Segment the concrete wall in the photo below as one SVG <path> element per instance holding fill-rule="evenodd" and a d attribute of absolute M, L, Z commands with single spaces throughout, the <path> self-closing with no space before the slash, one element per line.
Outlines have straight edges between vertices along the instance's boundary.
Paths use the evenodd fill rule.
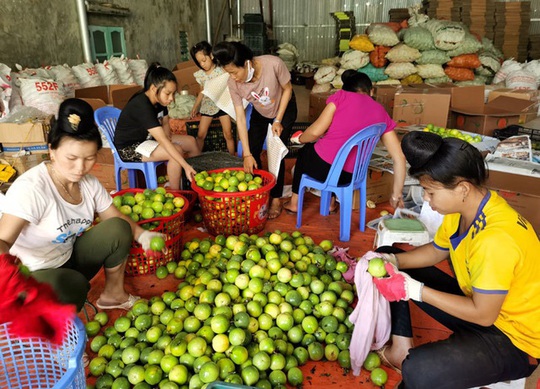
<path fill-rule="evenodd" d="M 82 46 L 75 0 L 56 0 L 52 1 L 32 0 L 2 0 L 0 12 L 0 63 L 4 63 L 11 67 L 18 63 L 24 67 L 33 67 L 66 63 L 73 66 L 83 62 Z M 164 66 L 171 68 L 179 61 L 180 53 L 179 31 L 187 31 L 190 45 L 206 38 L 205 1 L 199 0 L 110 0 L 113 4 L 130 9 L 132 15 L 124 17 L 88 14 L 88 23 L 94 25 L 124 27 L 127 55 L 133 57 L 138 54 L 149 62 L 158 61 Z M 219 10 L 222 0 L 211 0 L 212 6 Z"/>

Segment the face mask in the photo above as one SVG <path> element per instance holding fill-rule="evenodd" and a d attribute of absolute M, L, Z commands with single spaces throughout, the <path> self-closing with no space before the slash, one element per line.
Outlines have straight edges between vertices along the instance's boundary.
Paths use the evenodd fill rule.
<path fill-rule="evenodd" d="M 245 82 L 246 83 L 250 82 L 253 78 L 255 69 L 251 66 L 250 62 L 252 61 L 247 61 L 247 76 Z"/>

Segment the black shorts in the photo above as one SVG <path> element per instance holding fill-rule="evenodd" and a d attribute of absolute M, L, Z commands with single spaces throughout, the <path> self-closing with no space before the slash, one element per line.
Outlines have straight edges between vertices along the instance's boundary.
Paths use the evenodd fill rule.
<path fill-rule="evenodd" d="M 219 110 L 216 114 L 212 115 L 202 114 L 201 112 L 201 116 L 211 117 L 214 118 L 218 118 L 222 116 L 227 115 L 227 113 L 222 110 Z"/>

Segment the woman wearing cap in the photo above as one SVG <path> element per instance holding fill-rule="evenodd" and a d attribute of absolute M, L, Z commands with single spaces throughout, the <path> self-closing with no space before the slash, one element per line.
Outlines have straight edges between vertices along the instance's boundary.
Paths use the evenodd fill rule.
<path fill-rule="evenodd" d="M 400 388 L 468 388 L 527 377 L 536 369 L 540 355 L 540 242 L 531 224 L 494 191 L 486 189 L 484 185 L 488 174 L 483 158 L 477 148 L 457 138 L 442 138 L 436 134 L 415 131 L 406 135 L 402 141 L 402 148 L 410 167 L 409 174 L 419 179 L 424 191 L 424 198 L 433 209 L 445 216 L 432 243 L 404 253 L 393 248 L 378 248 L 387 262 L 385 266 L 390 277 L 374 279 L 377 288 L 391 302 L 392 329 L 392 344 L 378 352 L 386 364 L 402 369 L 403 380 Z M 453 332 L 447 339 L 414 347 L 408 299 Z M 434 266 L 449 259 L 453 274 L 449 275 Z"/>
<path fill-rule="evenodd" d="M 297 116 L 297 106 L 291 82 L 291 75 L 284 63 L 279 57 L 268 55 L 254 57 L 252 51 L 246 46 L 238 42 L 222 42 L 214 46 L 212 54 L 219 64 L 230 76 L 228 84 L 236 115 L 236 120 L 239 137 L 243 147 L 244 170 L 249 173 L 253 173 L 253 169 L 262 167 L 261 154 L 267 134 L 267 129 L 270 124 L 274 134 L 280 137 L 286 145 L 290 137 L 291 130 Z M 270 192 L 271 200 L 268 218 L 272 219 L 278 217 L 282 211 L 281 198 L 283 194 L 284 179 L 285 175 L 284 163 L 282 160 L 275 185 Z M 245 113 L 242 98 L 253 104 L 253 109 L 251 114 L 248 133 Z"/>
<path fill-rule="evenodd" d="M 48 139 L 51 160 L 40 164 L 17 178 L 6 194 L 4 213 L 0 221 L 0 254 L 9 253 L 16 257 L 30 270 L 33 277 L 52 286 L 61 302 L 77 305 L 79 311 L 83 306 L 90 287 L 89 282 L 103 266 L 105 273 L 105 286 L 96 304 L 101 309 L 119 308 L 128 310 L 138 298 L 124 291 L 124 269 L 134 236 L 145 250 L 149 249 L 151 237 L 163 235 L 144 230 L 129 218 L 121 214 L 112 203 L 112 198 L 95 177 L 89 174 L 96 161 L 98 150 L 102 147 L 101 136 L 94 122 L 93 110 L 89 104 L 79 99 L 67 99 L 60 105 L 58 119 L 53 123 Z M 96 214 L 100 217 L 101 222 L 92 226 Z"/>

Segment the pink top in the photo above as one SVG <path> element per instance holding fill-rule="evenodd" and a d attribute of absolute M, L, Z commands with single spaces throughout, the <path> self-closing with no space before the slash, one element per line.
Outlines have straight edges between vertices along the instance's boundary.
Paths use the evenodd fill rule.
<path fill-rule="evenodd" d="M 242 82 L 237 82 L 229 77 L 228 84 L 231 96 L 234 106 L 242 106 L 242 98 L 245 98 L 248 102 L 253 103 L 253 107 L 263 116 L 267 118 L 275 118 L 278 110 L 283 90 L 282 86 L 290 82 L 291 76 L 285 64 L 279 57 L 270 55 L 264 55 L 253 58 L 262 65 L 262 71 L 260 77 L 255 81 L 246 83 Z"/>
<path fill-rule="evenodd" d="M 359 131 L 370 125 L 380 123 L 386 123 L 387 127 L 384 133 L 391 131 L 395 128 L 396 124 L 388 115 L 383 106 L 374 100 L 368 95 L 341 90 L 328 97 L 326 104 L 334 103 L 336 108 L 331 125 L 327 131 L 315 144 L 315 150 L 320 157 L 329 164 L 332 164 L 337 153 L 343 144 Z M 355 156 L 350 155 L 344 166 L 345 171 L 352 173 L 354 168 Z"/>

